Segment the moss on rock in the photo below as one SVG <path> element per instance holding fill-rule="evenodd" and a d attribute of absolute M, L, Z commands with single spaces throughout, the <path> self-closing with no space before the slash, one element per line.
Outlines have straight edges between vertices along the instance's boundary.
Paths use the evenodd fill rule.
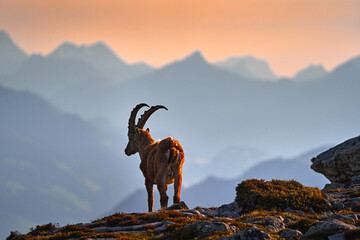
<path fill-rule="evenodd" d="M 275 180 L 269 181 L 254 179 L 242 181 L 236 188 L 236 197 L 235 201 L 238 203 L 239 207 L 243 207 L 246 211 L 252 211 L 256 209 L 277 210 L 283 210 L 288 207 L 294 209 L 305 211 L 309 211 L 310 208 L 316 211 L 324 209 L 324 206 L 320 203 L 323 197 L 322 193 L 318 188 L 312 187 L 306 187 L 294 180 L 287 181 L 281 180 Z"/>

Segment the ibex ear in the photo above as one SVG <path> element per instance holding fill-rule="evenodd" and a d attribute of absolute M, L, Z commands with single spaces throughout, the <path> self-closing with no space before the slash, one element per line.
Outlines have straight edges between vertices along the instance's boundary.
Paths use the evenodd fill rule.
<path fill-rule="evenodd" d="M 148 128 L 145 130 L 149 133 L 150 133 L 150 129 Z"/>

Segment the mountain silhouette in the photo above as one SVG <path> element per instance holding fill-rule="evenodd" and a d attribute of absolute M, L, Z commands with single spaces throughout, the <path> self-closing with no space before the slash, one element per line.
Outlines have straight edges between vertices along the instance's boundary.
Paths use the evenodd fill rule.
<path fill-rule="evenodd" d="M 215 62 L 215 65 L 228 70 L 240 76 L 253 79 L 258 79 L 271 81 L 275 81 L 278 77 L 274 74 L 269 65 L 267 61 L 250 56 L 243 57 L 232 57 L 225 60 Z"/>
<path fill-rule="evenodd" d="M 326 184 L 330 182 L 321 174 L 314 172 L 310 167 L 311 163 L 311 159 L 331 147 L 325 146 L 324 147 L 320 147 L 294 157 L 288 158 L 277 158 L 266 161 L 259 163 L 251 168 L 241 175 L 241 179 L 248 179 L 252 178 L 270 180 L 274 179 L 291 180 L 293 179 L 298 181 L 307 186 L 315 186 L 321 189 Z"/>
<path fill-rule="evenodd" d="M 121 66 L 126 66 L 125 62 L 118 57 L 106 44 L 102 42 L 98 42 L 90 45 L 83 45 L 77 46 L 76 44 L 69 42 L 64 42 L 48 55 L 49 58 L 62 59 L 78 59 L 84 61 L 100 68 L 104 68 L 105 67 L 114 65 Z"/>
<path fill-rule="evenodd" d="M 87 109 L 86 105 L 91 104 L 89 99 L 95 99 L 97 91 L 111 84 L 111 81 L 106 78 L 101 72 L 89 64 L 75 59 L 58 59 L 50 58 L 39 55 L 33 55 L 24 61 L 21 68 L 13 74 L 0 81 L 5 86 L 17 90 L 28 90 L 46 99 L 56 107 L 66 111 L 76 113 L 73 109 L 82 108 Z"/>
<path fill-rule="evenodd" d="M 318 146 L 336 143 L 353 136 L 359 130 L 360 114 L 357 110 L 360 106 L 360 97 L 357 91 L 359 87 L 359 57 L 352 59 L 342 64 L 322 78 L 297 82 L 290 79 L 282 79 L 275 82 L 269 81 L 255 81 L 209 63 L 198 50 L 189 55 L 143 76 L 122 81 L 110 81 L 97 67 L 78 59 L 54 59 L 47 56 L 33 56 L 23 64 L 22 68 L 6 78 L 0 77 L 0 82 L 9 87 L 21 85 L 26 89 L 36 93 L 61 110 L 78 114 L 87 119 L 104 118 L 114 125 L 121 134 L 126 137 L 129 113 L 137 103 L 163 104 L 170 110 L 156 112 L 149 120 L 147 125 L 156 139 L 171 136 L 179 140 L 183 146 L 186 154 L 186 163 L 184 167 L 184 179 L 190 183 L 199 181 L 210 174 L 216 175 L 219 163 L 214 161 L 215 156 L 232 146 L 241 149 L 252 149 L 256 152 L 262 152 L 266 158 L 277 156 L 291 156 Z M 252 165 L 243 154 L 238 163 L 240 174 Z M 231 155 L 222 154 L 230 159 Z"/>
<path fill-rule="evenodd" d="M 30 227 L 50 221 L 63 224 L 86 220 L 94 217 L 108 209 L 119 200 L 132 192 L 127 183 L 131 182 L 133 186 L 141 186 L 142 182 L 136 162 L 122 161 L 116 145 L 125 145 L 124 141 L 116 142 L 112 135 L 107 135 L 89 123 L 75 115 L 66 114 L 56 109 L 40 98 L 31 93 L 13 91 L 0 86 L 0 190 L 1 194 L 0 203 L 1 208 L 0 223 L 0 239 L 9 234 L 10 230 L 28 231 Z M 111 148 L 111 143 L 115 144 L 116 148 Z"/>
<path fill-rule="evenodd" d="M 118 57 L 112 49 L 103 42 L 99 42 L 89 45 L 82 45 L 78 46 L 70 42 L 66 42 L 62 44 L 47 56 L 51 59 L 61 59 L 80 60 L 91 65 L 101 72 L 109 79 L 115 81 L 120 81 L 129 78 L 141 76 L 150 73 L 153 69 L 149 65 L 142 63 L 133 64 L 129 65 L 123 60 Z"/>
<path fill-rule="evenodd" d="M 7 63 L 1 66 L 7 66 L 6 64 L 13 66 L 17 66 L 16 70 L 6 74 L 0 74 L 0 83 L 7 87 L 17 90 L 28 90 L 37 94 L 45 98 L 57 107 L 68 112 L 78 113 L 79 108 L 87 110 L 93 106 L 98 106 L 98 92 L 105 88 L 111 88 L 113 83 L 124 81 L 124 80 L 145 75 L 153 71 L 151 67 L 143 63 L 129 64 L 120 59 L 105 43 L 100 42 L 89 45 L 78 45 L 66 41 L 47 56 L 36 54 L 23 58 L 20 64 L 14 64 L 10 61 L 13 57 L 2 55 Z M 0 49 L 4 49 L 11 41 L 6 33 L 2 32 L 2 39 L 9 40 L 1 42 Z M 96 113 L 94 117 L 99 117 Z"/>
<path fill-rule="evenodd" d="M 194 182 L 203 179 L 206 175 L 218 172 L 218 167 L 211 167 L 213 157 L 228 147 L 234 145 L 241 147 L 251 147 L 264 153 L 268 157 L 279 155 L 288 156 L 297 154 L 317 146 L 333 144 L 354 135 L 359 130 L 360 114 L 356 109 L 360 107 L 360 95 L 356 93 L 360 83 L 356 77 L 359 71 L 356 59 L 349 61 L 324 77 L 313 81 L 295 82 L 288 79 L 284 79 L 277 82 L 257 81 L 240 77 L 228 71 L 212 65 L 205 61 L 197 52 L 181 60 L 174 62 L 163 67 L 146 76 L 117 84 L 98 95 L 107 96 L 107 100 L 100 104 L 108 108 L 98 109 L 99 113 L 109 119 L 120 128 L 126 131 L 129 114 L 135 103 L 144 102 L 155 104 L 161 103 L 168 108 L 168 112 L 158 112 L 149 119 L 146 127 L 150 127 L 156 138 L 162 138 L 170 135 L 178 139 L 183 145 L 187 160 L 184 166 L 184 178 Z M 246 164 L 238 163 L 242 168 L 237 171 L 242 172 L 248 168 Z M 209 169 L 206 172 L 198 169 Z M 200 165 L 205 163 L 210 165 Z"/>
<path fill-rule="evenodd" d="M 27 58 L 27 54 L 15 44 L 11 38 L 4 30 L 0 30 L 0 76 L 3 75 L 8 75 L 14 72 L 19 68 L 20 68 L 23 61 Z"/>
<path fill-rule="evenodd" d="M 203 64 L 207 62 L 207 61 L 203 55 L 200 51 L 195 51 L 186 57 L 181 61 L 179 61 L 183 63 L 181 64 Z"/>
<path fill-rule="evenodd" d="M 344 63 L 341 64 L 337 67 L 331 72 L 329 77 L 332 82 L 340 82 L 347 85 L 350 84 L 359 84 L 358 78 L 360 71 L 360 56 L 357 56 Z"/>
<path fill-rule="evenodd" d="M 326 70 L 322 65 L 309 65 L 309 66 L 305 68 L 300 70 L 292 79 L 296 81 L 303 81 L 312 80 L 320 78 L 325 77 L 328 72 Z"/>

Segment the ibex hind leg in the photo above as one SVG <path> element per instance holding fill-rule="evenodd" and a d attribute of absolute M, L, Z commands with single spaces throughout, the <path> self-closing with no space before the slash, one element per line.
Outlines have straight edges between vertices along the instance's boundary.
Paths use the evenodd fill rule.
<path fill-rule="evenodd" d="M 153 205 L 154 201 L 153 196 L 153 183 L 150 181 L 146 179 L 145 180 L 145 184 L 148 195 L 148 211 L 151 212 L 153 211 Z"/>

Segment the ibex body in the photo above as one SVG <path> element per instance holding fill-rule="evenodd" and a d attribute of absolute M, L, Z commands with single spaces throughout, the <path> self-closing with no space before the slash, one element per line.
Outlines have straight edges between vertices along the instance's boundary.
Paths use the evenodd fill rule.
<path fill-rule="evenodd" d="M 133 154 L 139 153 L 141 161 L 140 168 L 145 178 L 145 184 L 148 195 L 148 208 L 149 212 L 153 211 L 153 185 L 156 184 L 160 195 L 160 203 L 162 209 L 167 207 L 168 199 L 166 192 L 168 188 L 168 184 L 174 183 L 174 193 L 173 202 L 176 203 L 180 202 L 180 195 L 182 180 L 182 167 L 184 163 L 184 153 L 182 148 L 178 141 L 170 137 L 158 141 L 154 141 L 150 134 L 148 128 L 146 131 L 142 129 L 150 115 L 157 110 L 162 108 L 168 110 L 163 106 L 153 106 L 140 117 L 137 124 L 135 126 L 135 117 L 140 108 L 144 106 L 149 106 L 145 104 L 140 104 L 135 107 L 131 113 L 129 121 L 129 130 L 128 134 L 129 140 L 125 153 L 129 156 Z"/>

